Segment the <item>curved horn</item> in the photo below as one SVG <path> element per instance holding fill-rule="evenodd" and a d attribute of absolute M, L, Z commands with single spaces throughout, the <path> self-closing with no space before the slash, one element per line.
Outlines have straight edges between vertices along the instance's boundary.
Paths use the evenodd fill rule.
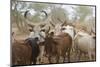
<path fill-rule="evenodd" d="M 49 28 L 46 32 L 48 34 L 50 30 L 50 25 Z"/>
<path fill-rule="evenodd" d="M 49 15 L 45 12 L 47 11 L 42 10 L 42 11 L 39 12 L 43 12 L 45 15 L 45 20 L 48 16 Z"/>
<path fill-rule="evenodd" d="M 34 27 L 34 25 L 30 24 L 27 25 L 33 29 Z"/>
<path fill-rule="evenodd" d="M 24 16 L 26 19 L 27 17 L 27 15 L 29 11 L 27 11 L 29 10 L 25 11 Z"/>
<path fill-rule="evenodd" d="M 60 25 L 63 26 L 66 24 L 66 20 Z"/>
<path fill-rule="evenodd" d="M 50 20 L 50 24 L 55 28 L 55 26 Z"/>
<path fill-rule="evenodd" d="M 57 20 L 63 23 L 63 21 L 61 21 L 58 17 Z"/>
<path fill-rule="evenodd" d="M 64 22 L 62 21 L 58 18 L 57 19 L 62 23 L 61 26 L 63 26 L 67 23 L 66 20 Z"/>

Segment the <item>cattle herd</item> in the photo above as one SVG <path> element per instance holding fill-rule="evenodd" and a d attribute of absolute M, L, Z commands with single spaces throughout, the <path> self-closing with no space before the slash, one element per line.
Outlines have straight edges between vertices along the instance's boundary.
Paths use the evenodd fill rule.
<path fill-rule="evenodd" d="M 56 24 L 52 30 L 50 29 L 52 28 L 48 27 L 48 30 L 42 29 L 41 27 L 41 30 L 35 31 L 32 29 L 30 31 L 29 37 L 27 39 L 19 41 L 18 42 L 14 36 L 14 33 L 12 33 L 12 46 L 11 44 L 12 50 L 12 65 L 21 65 L 38 64 L 44 64 L 61 63 L 66 63 L 64 62 L 68 63 L 71 62 L 88 61 L 95 61 L 96 59 L 96 35 L 93 33 L 90 34 L 85 31 L 83 30 L 85 29 L 78 29 L 76 28 L 72 25 L 66 24 L 68 25 L 58 24 L 57 26 Z"/>

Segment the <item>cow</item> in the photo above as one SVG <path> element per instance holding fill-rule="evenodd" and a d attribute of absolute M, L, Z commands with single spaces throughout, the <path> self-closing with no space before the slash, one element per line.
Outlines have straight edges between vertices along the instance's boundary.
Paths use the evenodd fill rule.
<path fill-rule="evenodd" d="M 44 52 L 48 58 L 49 62 L 51 63 L 52 62 L 51 59 L 54 55 L 56 59 L 56 61 L 54 62 L 59 63 L 60 57 L 64 58 L 63 59 L 63 62 L 65 62 L 66 54 L 68 55 L 68 62 L 70 62 L 70 52 L 72 48 L 72 41 L 74 36 L 74 34 L 72 38 L 71 33 L 75 34 L 73 33 L 74 29 L 72 26 L 67 26 L 67 28 L 65 29 L 62 28 L 66 26 L 64 26 L 66 22 L 67 21 L 63 22 L 60 20 L 58 20 L 62 22 L 63 23 L 59 24 L 54 25 L 51 21 L 50 24 L 55 28 L 51 30 L 50 28 L 49 34 L 46 36 L 45 40 L 45 44 L 44 42 L 45 46 L 45 52 Z M 65 30 L 68 30 L 70 32 L 65 32 Z"/>
<path fill-rule="evenodd" d="M 75 51 L 74 46 L 74 38 L 76 34 L 76 30 L 75 26 L 71 24 L 67 24 L 67 25 L 62 26 L 61 30 L 63 31 L 61 32 L 68 33 L 70 35 L 73 41 L 72 42 L 72 48 L 71 52 L 74 52 Z"/>
<path fill-rule="evenodd" d="M 33 63 L 32 62 L 32 59 L 31 61 L 32 57 L 32 47 L 28 44 L 27 44 L 20 42 L 15 42 L 13 43 L 12 44 L 12 65 L 25 65 Z"/>
<path fill-rule="evenodd" d="M 15 40 L 17 41 L 14 40 L 16 38 L 13 38 L 14 42 L 13 40 L 12 45 L 12 65 L 21 65 L 32 64 L 36 64 L 38 56 L 40 55 L 40 60 L 43 55 L 43 46 L 40 45 L 43 43 L 45 35 L 44 30 L 40 30 L 40 27 L 37 31 L 37 27 L 39 26 L 34 26 L 30 24 L 27 25 L 32 28 L 30 30 L 29 29 L 30 33 L 27 39 L 20 41 Z M 24 15 L 25 19 L 27 19 L 27 13 L 30 11 L 26 11 Z M 44 12 L 47 18 L 47 15 L 45 11 L 40 11 L 43 12 Z"/>
<path fill-rule="evenodd" d="M 75 35 L 74 40 L 74 44 L 77 56 L 76 54 L 77 57 L 79 51 L 79 55 L 78 60 L 80 60 L 81 55 L 84 54 L 86 54 L 84 55 L 88 54 L 88 57 L 90 61 L 94 59 L 95 59 L 95 47 L 96 49 L 95 40 L 96 40 L 95 37 L 85 32 L 81 31 L 80 31 Z M 85 58 L 86 58 L 86 57 L 85 56 Z"/>
<path fill-rule="evenodd" d="M 28 38 L 28 39 L 21 41 L 23 42 L 18 42 L 18 41 L 13 43 L 12 46 L 12 65 L 23 65 L 32 64 L 36 64 L 37 60 L 37 56 L 38 57 L 40 52 L 38 44 L 38 38 Z"/>
<path fill-rule="evenodd" d="M 72 39 L 70 35 L 66 33 L 62 33 L 64 32 L 60 33 L 61 34 L 54 36 L 56 35 L 51 36 L 47 36 L 45 39 L 45 44 L 44 42 L 45 47 L 45 51 L 46 55 L 48 58 L 50 63 L 52 63 L 51 58 L 51 57 L 55 56 L 56 58 L 56 63 L 60 63 L 59 62 L 61 56 L 63 58 L 63 62 L 65 62 L 66 54 L 67 51 L 68 55 L 68 62 L 70 62 L 70 52 L 72 45 Z M 52 32 L 52 34 L 53 34 L 53 33 Z"/>

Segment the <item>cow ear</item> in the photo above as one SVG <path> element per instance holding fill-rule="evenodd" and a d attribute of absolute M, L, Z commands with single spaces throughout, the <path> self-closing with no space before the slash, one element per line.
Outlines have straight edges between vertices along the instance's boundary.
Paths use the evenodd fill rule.
<path fill-rule="evenodd" d="M 39 26 L 42 28 L 46 26 L 46 24 L 40 24 Z"/>

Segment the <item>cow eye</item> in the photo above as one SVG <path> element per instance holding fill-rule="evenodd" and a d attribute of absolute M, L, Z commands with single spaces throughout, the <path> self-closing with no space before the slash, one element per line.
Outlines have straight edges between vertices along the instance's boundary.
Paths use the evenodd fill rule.
<path fill-rule="evenodd" d="M 65 28 L 60 29 L 63 30 L 65 30 Z"/>

